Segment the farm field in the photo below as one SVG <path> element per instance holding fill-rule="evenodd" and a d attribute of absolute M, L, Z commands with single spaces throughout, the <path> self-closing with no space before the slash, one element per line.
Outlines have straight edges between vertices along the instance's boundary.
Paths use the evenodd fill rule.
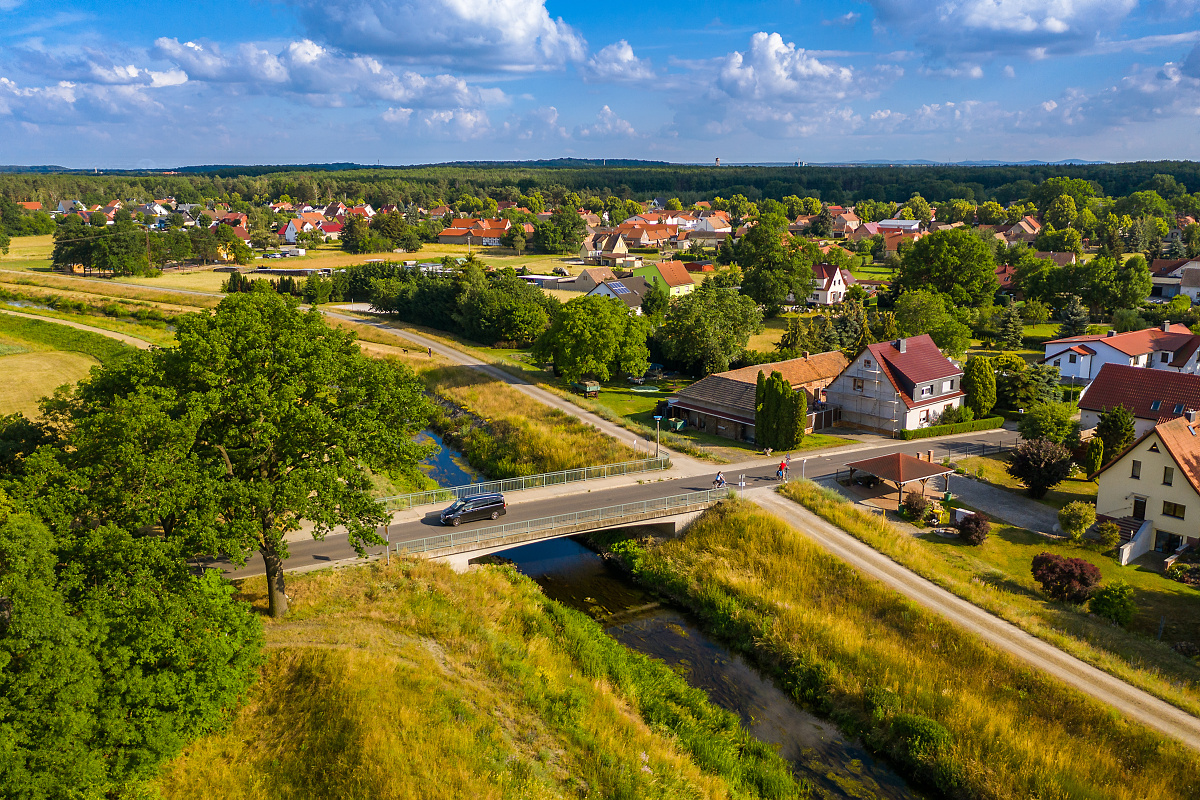
<path fill-rule="evenodd" d="M 0 336 L 0 373 L 6 377 L 0 383 L 0 416 L 19 412 L 31 419 L 40 416 L 39 403 L 41 399 L 52 394 L 56 388 L 64 384 L 73 384 L 87 376 L 92 368 L 100 363 L 97 359 L 81 353 L 46 350 L 31 352 L 19 352 L 18 348 L 23 347 L 7 337 Z"/>

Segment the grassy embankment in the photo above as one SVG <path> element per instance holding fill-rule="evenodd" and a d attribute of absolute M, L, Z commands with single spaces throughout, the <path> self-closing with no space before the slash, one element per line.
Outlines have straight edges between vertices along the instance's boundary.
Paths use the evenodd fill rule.
<path fill-rule="evenodd" d="M 291 611 L 286 621 L 263 620 L 267 655 L 261 678 L 226 731 L 200 739 L 162 769 L 154 788 L 166 798 L 547 798 L 570 797 L 655 798 L 806 797 L 774 750 L 745 734 L 734 715 L 716 707 L 667 667 L 619 645 L 583 614 L 547 600 L 535 584 L 507 567 L 488 567 L 457 575 L 441 564 L 397 559 L 391 567 L 380 564 L 290 577 Z M 243 597 L 265 608 L 262 579 L 242 583 Z"/>
<path fill-rule="evenodd" d="M 1200 758 L 1186 747 L 1126 721 L 1107 708 L 1014 659 L 854 570 L 778 519 L 745 502 L 729 502 L 708 511 L 682 538 L 648 548 L 631 542 L 613 545 L 640 580 L 687 605 L 717 634 L 767 668 L 794 697 L 837 722 L 922 785 L 950 798 L 1191 798 L 1200 793 Z"/>
<path fill-rule="evenodd" d="M 780 490 L 783 494 L 925 578 L 1080 659 L 1200 717 L 1200 664 L 1173 651 L 1169 645 L 1177 640 L 1200 641 L 1200 591 L 1145 569 L 1119 566 L 1116 561 L 1089 548 L 1055 540 L 1016 527 L 994 523 L 990 537 L 978 548 L 933 535 L 913 537 L 876 515 L 862 510 L 835 492 L 805 481 L 793 481 Z M 1139 611 L 1129 632 L 1068 604 L 1046 600 L 1032 579 L 1030 565 L 1034 556 L 1043 551 L 1086 559 L 1101 570 L 1105 583 L 1123 579 L 1133 587 Z M 1163 643 L 1155 640 L 1161 617 L 1167 620 Z"/>
<path fill-rule="evenodd" d="M 87 376 L 93 366 L 108 363 L 132 352 L 131 348 L 105 336 L 45 321 L 0 314 L 0 374 L 6 378 L 0 385 L 0 415 L 19 412 L 33 418 L 39 414 L 38 402 L 63 384 L 74 383 Z"/>
<path fill-rule="evenodd" d="M 1026 497 L 1025 487 L 1007 472 L 1007 466 L 1011 458 L 1011 453 L 1002 453 L 997 455 L 983 456 L 973 456 L 956 459 L 954 463 L 971 475 L 976 476 L 987 482 Z M 1059 510 L 1068 503 L 1081 500 L 1096 503 L 1097 483 L 1082 479 L 1067 479 L 1051 490 L 1047 492 L 1046 496 L 1037 501 Z"/>

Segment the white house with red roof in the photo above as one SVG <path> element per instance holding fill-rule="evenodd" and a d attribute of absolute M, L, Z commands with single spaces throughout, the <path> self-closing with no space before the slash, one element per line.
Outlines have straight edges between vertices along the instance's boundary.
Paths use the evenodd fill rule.
<path fill-rule="evenodd" d="M 940 351 L 929 335 L 923 335 L 869 345 L 826 389 L 826 402 L 841 407 L 841 420 L 860 427 L 893 434 L 901 430 L 915 429 L 937 424 L 942 414 L 962 405 L 964 396 L 960 383 L 963 371 Z"/>
<path fill-rule="evenodd" d="M 452 220 L 451 225 L 443 229 L 438 236 L 439 243 L 448 244 L 473 244 L 479 246 L 499 246 L 502 238 L 512 225 L 511 221 L 507 219 L 478 219 L 469 217 Z"/>
<path fill-rule="evenodd" d="M 1187 326 L 1164 321 L 1160 327 L 1122 333 L 1110 330 L 1104 334 L 1075 336 L 1050 341 L 1045 343 L 1045 357 L 1040 361 L 1057 367 L 1063 380 L 1078 383 L 1090 383 L 1099 373 L 1104 364 L 1108 363 L 1189 373 L 1197 373 L 1197 356 L 1200 349 L 1200 336 L 1193 334 Z"/>
<path fill-rule="evenodd" d="M 821 263 L 813 265 L 812 270 L 814 277 L 813 290 L 808 298 L 808 302 L 820 305 L 830 305 L 838 303 L 844 300 L 849 286 L 853 285 L 856 281 L 849 271 L 829 264 Z"/>
<path fill-rule="evenodd" d="M 1138 367 L 1110 363 L 1102 366 L 1096 378 L 1082 391 L 1079 402 L 1081 427 L 1084 431 L 1095 429 L 1104 410 L 1120 405 L 1129 409 L 1134 419 L 1135 435 L 1141 436 L 1153 429 L 1157 424 L 1200 410 L 1200 375 L 1183 373 L 1170 370 L 1148 370 Z"/>

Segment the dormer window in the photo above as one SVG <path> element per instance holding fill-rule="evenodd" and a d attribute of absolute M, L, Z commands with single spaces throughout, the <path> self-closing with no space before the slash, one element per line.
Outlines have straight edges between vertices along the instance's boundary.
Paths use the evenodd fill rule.
<path fill-rule="evenodd" d="M 1173 413 L 1177 415 L 1182 414 L 1184 409 L 1184 404 L 1178 402 L 1174 407 Z"/>
<path fill-rule="evenodd" d="M 927 397 L 932 396 L 933 392 L 933 385 L 921 387 L 920 394 L 921 397 Z"/>
<path fill-rule="evenodd" d="M 1160 363 L 1169 363 L 1170 353 L 1165 351 L 1160 354 Z"/>

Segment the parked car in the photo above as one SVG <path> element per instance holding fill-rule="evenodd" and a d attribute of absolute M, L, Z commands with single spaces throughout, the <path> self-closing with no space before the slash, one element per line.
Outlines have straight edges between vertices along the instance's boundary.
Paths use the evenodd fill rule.
<path fill-rule="evenodd" d="M 501 516 L 506 514 L 506 503 L 502 494 L 498 493 L 476 495 L 472 497 L 458 499 L 440 514 L 440 521 L 445 525 L 457 526 L 464 522 L 468 522 L 486 518 L 494 520 Z"/>

